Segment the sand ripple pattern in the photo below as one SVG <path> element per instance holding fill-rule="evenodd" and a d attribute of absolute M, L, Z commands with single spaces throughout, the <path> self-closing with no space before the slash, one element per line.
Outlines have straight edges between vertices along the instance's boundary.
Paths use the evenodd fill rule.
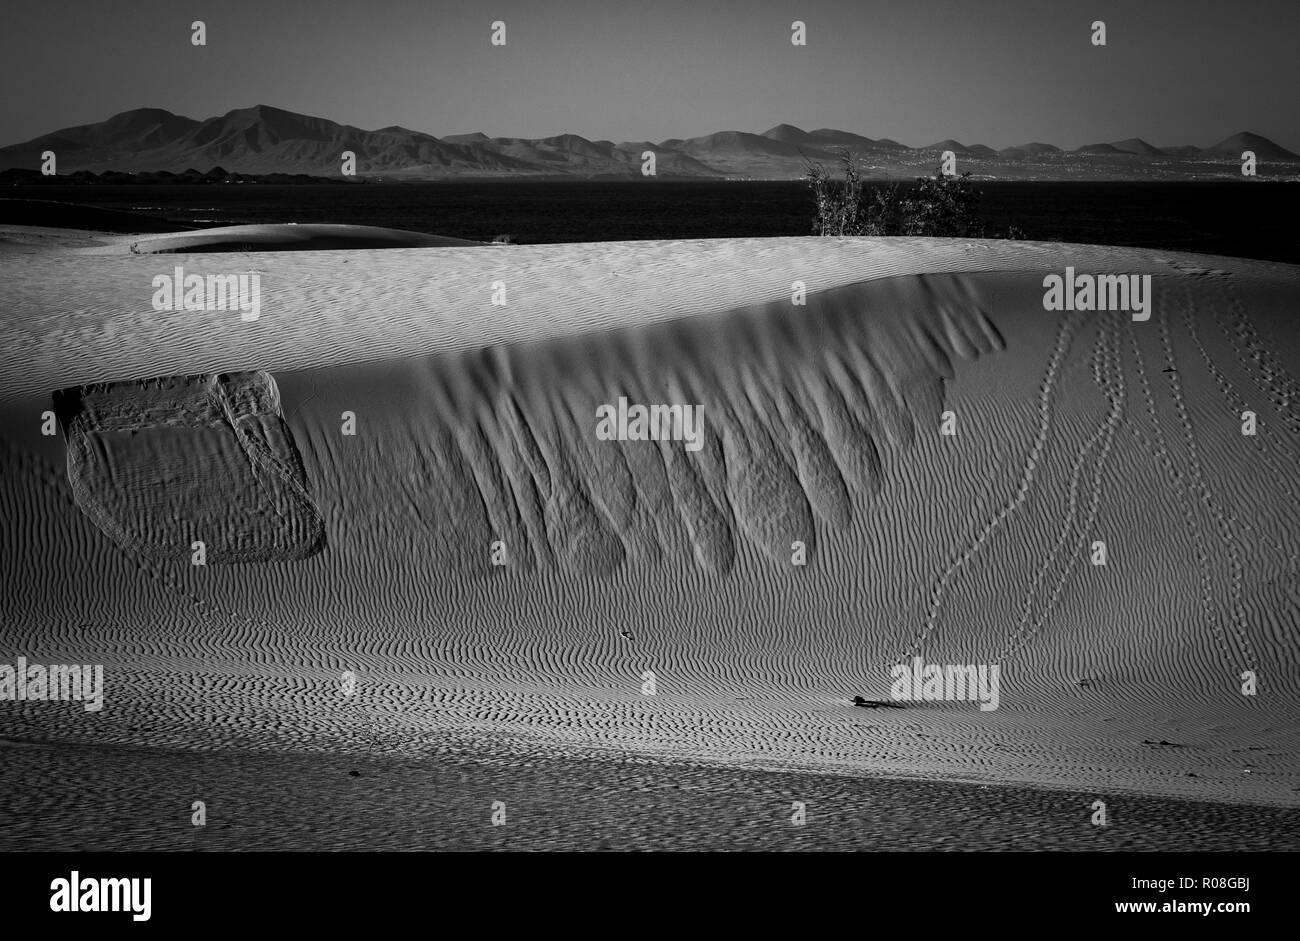
<path fill-rule="evenodd" d="M 361 532 L 425 533 L 428 544 L 411 548 L 431 555 L 442 571 L 479 570 L 490 543 L 499 542 L 512 567 L 528 570 L 565 566 L 586 575 L 688 554 L 702 570 L 726 574 L 736 565 L 744 543 L 776 566 L 790 566 L 797 542 L 814 558 L 820 529 L 850 525 L 853 497 L 880 493 L 882 452 L 907 448 L 919 433 L 935 433 L 943 378 L 953 375 L 953 360 L 989 354 L 1003 345 L 976 296 L 959 286 L 904 279 L 893 290 L 925 294 L 926 308 L 903 317 L 887 296 L 868 306 L 852 288 L 823 292 L 801 307 L 781 302 L 738 310 L 717 323 L 683 322 L 579 342 L 491 349 L 472 356 L 438 358 L 388 371 L 387 380 L 400 383 L 407 408 L 391 436 L 412 446 L 394 454 L 375 444 L 372 430 L 321 455 L 322 473 L 339 484 L 344 500 L 337 510 L 340 542 L 355 542 Z M 702 447 L 694 452 L 681 440 L 598 440 L 598 409 L 624 400 L 633 404 L 697 408 Z M 363 426 L 375 418 L 358 378 L 335 377 L 359 393 L 354 410 Z M 380 505 L 370 495 L 377 489 L 392 498 Z"/>
<path fill-rule="evenodd" d="M 112 253 L 60 252 L 0 256 L 0 275 L 13 316 L 0 319 L 0 398 L 47 393 L 52 389 L 98 382 L 148 379 L 157 376 L 261 369 L 276 375 L 288 370 L 457 352 L 714 314 L 792 296 L 796 280 L 810 293 L 902 275 L 1059 268 L 1066 263 L 1113 267 L 1114 250 L 1062 244 L 938 239 L 782 238 L 627 242 L 476 249 L 382 249 L 347 252 L 282 252 L 132 255 L 124 241 Z M 249 323 L 230 311 L 154 311 L 152 278 L 172 274 L 179 263 L 188 275 L 258 274 L 261 292 L 261 318 Z M 503 285 L 505 305 L 492 303 Z"/>
<path fill-rule="evenodd" d="M 1 415 L 0 658 L 105 665 L 106 709 L 91 715 L 68 703 L 0 705 L 0 738 L 214 751 L 308 751 L 396 755 L 424 761 L 470 752 L 513 768 L 540 754 L 1031 783 L 1289 805 L 1300 803 L 1300 671 L 1296 639 L 1300 469 L 1290 408 L 1300 341 L 1291 326 L 1300 277 L 1285 267 L 1175 258 L 1103 248 L 929 245 L 940 266 L 1008 264 L 1004 273 L 884 276 L 904 253 L 891 244 L 781 241 L 755 245 L 751 268 L 733 246 L 545 247 L 499 317 L 464 300 L 498 276 L 487 261 L 453 263 L 434 251 L 332 256 L 329 265 L 371 264 L 354 282 L 306 256 L 257 256 L 266 276 L 303 276 L 302 321 L 253 345 L 220 325 L 162 328 L 140 315 L 119 350 L 87 325 L 120 322 L 121 284 L 103 308 L 79 288 L 39 309 L 30 273 L 12 282 L 27 306 L 3 330 L 24 333 L 31 377 L 7 350 Z M 51 391 L 88 379 L 168 374 L 187 361 L 205 369 L 271 367 L 326 536 L 323 551 L 301 561 L 201 567 L 124 552 L 75 506 L 62 439 L 38 432 Z M 887 697 L 889 664 L 911 648 L 933 663 L 1003 663 L 1002 707 L 990 714 L 965 703 L 921 703 L 875 712 L 851 707 L 851 696 Z M 1100 271 L 1153 271 L 1158 308 L 1145 324 L 1117 315 L 1058 316 L 1042 310 L 1042 274 L 1086 258 Z M 701 403 L 707 446 L 694 454 L 677 442 L 597 441 L 597 403 Z M 96 359 L 41 362 L 36 355 L 56 332 L 88 341 Z M 433 304 L 419 275 L 447 279 L 446 308 Z M 811 290 L 805 308 L 790 304 L 789 286 L 802 272 Z M 1240 695 L 1238 674 L 1249 667 L 1261 676 L 1259 696 Z M 1258 411 L 1261 434 L 1242 436 L 1240 412 Z M 957 436 L 938 434 L 943 409 L 957 413 Z M 808 565 L 792 565 L 793 540 L 807 541 Z M 1109 547 L 1106 566 L 1089 563 L 1095 540 Z M 490 564 L 494 540 L 505 543 L 509 565 Z M 639 323 L 655 292 L 672 302 Z M 355 413 L 356 435 L 342 434 L 343 411 Z"/>

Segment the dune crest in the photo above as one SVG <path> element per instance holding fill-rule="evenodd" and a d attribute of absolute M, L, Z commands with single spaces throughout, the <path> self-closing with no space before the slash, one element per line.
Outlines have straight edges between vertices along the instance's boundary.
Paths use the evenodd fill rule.
<path fill-rule="evenodd" d="M 129 240 L 128 247 L 132 254 L 160 254 L 206 252 L 293 251 L 480 246 L 486 243 L 388 228 L 361 225 L 270 223 L 226 226 L 191 231 L 143 236 Z"/>

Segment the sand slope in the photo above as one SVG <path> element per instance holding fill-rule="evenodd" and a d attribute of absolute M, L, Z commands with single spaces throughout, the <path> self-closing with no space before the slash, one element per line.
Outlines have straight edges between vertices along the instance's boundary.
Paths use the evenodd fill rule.
<path fill-rule="evenodd" d="M 4 583 L 1 655 L 106 663 L 111 688 L 102 714 L 36 702 L 0 706 L 0 735 L 212 749 L 279 747 L 427 755 L 442 747 L 505 755 L 635 755 L 756 766 L 1010 782 L 1296 806 L 1300 801 L 1300 687 L 1295 632 L 1300 564 L 1296 400 L 1300 342 L 1291 326 L 1300 272 L 1287 266 L 1099 247 L 978 242 L 785 239 L 535 247 L 476 253 L 429 250 L 248 256 L 270 292 L 256 324 L 228 312 L 151 312 L 147 290 L 158 260 L 67 251 L 0 259 L 18 315 L 2 324 Z M 271 371 L 327 538 L 324 550 L 300 562 L 198 567 L 120 549 L 72 501 L 64 441 L 38 434 L 51 391 L 90 382 L 254 369 Z M 928 703 L 877 712 L 850 707 L 851 696 L 888 697 L 890 665 L 915 654 L 935 663 L 999 663 L 1004 670 L 1000 709 L 983 713 L 969 703 Z M 1153 317 L 1136 323 L 1125 313 L 1044 312 L 1042 276 L 1064 268 L 1153 274 Z M 676 442 L 598 440 L 594 407 L 619 398 L 703 405 L 706 445 L 692 454 Z M 1240 695 L 1241 671 L 1258 672 L 1259 695 Z M 232 261 L 187 254 L 187 271 Z M 1258 413 L 1257 435 L 1241 435 L 1242 410 Z M 940 412 L 954 412 L 957 435 L 940 436 Z M 789 303 L 794 280 L 810 291 L 805 307 Z M 808 564 L 791 564 L 791 542 L 806 543 Z M 493 281 L 505 282 L 509 304 L 492 305 Z M 1107 565 L 1090 564 L 1095 541 L 1107 543 Z M 344 670 L 358 677 L 354 695 L 339 692 Z M 509 563 L 491 565 L 499 541 Z"/>
<path fill-rule="evenodd" d="M 251 224 L 218 227 L 189 232 L 150 235 L 131 239 L 128 244 L 131 252 L 138 254 L 164 254 L 206 252 L 275 251 L 307 251 L 394 248 L 475 246 L 485 243 L 382 227 L 334 224 Z"/>
<path fill-rule="evenodd" d="M 1180 257 L 1195 265 L 1199 256 L 1031 242 L 782 238 L 702 240 L 496 247 L 486 254 L 437 249 L 391 249 L 348 252 L 189 254 L 181 257 L 121 256 L 126 246 L 2 256 L 0 262 L 14 316 L 0 321 L 0 374 L 9 379 L 0 395 L 44 394 L 54 387 L 178 374 L 263 369 L 269 372 L 478 349 L 722 313 L 753 304 L 790 299 L 798 281 L 808 293 L 895 276 L 953 272 L 1061 270 L 1067 264 L 1092 271 L 1127 271 L 1132 265 L 1181 277 Z M 179 261 L 189 274 L 259 274 L 263 301 L 260 319 L 251 324 L 227 312 L 153 311 L 153 277 L 172 274 Z M 1291 266 L 1233 260 L 1234 270 L 1290 279 Z"/>

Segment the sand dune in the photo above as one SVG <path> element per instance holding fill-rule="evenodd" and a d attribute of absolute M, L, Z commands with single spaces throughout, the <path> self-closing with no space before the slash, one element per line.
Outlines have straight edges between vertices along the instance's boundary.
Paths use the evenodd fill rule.
<path fill-rule="evenodd" d="M 1294 806 L 1300 804 L 1300 656 L 1294 631 L 1300 599 L 1300 432 L 1295 415 L 1300 339 L 1291 327 L 1300 270 L 1277 264 L 1086 246 L 931 240 L 784 239 L 518 247 L 476 254 L 434 249 L 249 255 L 267 293 L 256 323 L 228 311 L 151 311 L 149 278 L 177 262 L 73 250 L 0 258 L 15 315 L 0 325 L 4 625 L 0 655 L 106 664 L 106 708 L 93 716 L 66 704 L 6 703 L 0 736 L 213 750 L 282 748 L 395 755 L 622 756 L 867 775 L 902 775 Z M 39 434 L 52 391 L 96 383 L 257 370 L 270 372 L 325 537 L 322 550 L 298 561 L 206 566 L 116 543 L 77 504 L 67 441 Z M 909 702 L 902 710 L 855 710 L 851 697 L 890 698 L 890 667 L 916 655 L 932 663 L 1001 665 L 1001 706 L 984 712 L 968 702 Z M 1044 311 L 1042 277 L 1066 267 L 1154 276 L 1153 313 Z M 596 408 L 619 401 L 699 405 L 704 441 L 600 439 Z M 128 465 L 196 473 L 223 450 L 176 441 L 120 445 Z M 186 255 L 186 270 L 221 273 L 234 256 Z M 130 499 L 120 511 L 146 533 L 158 528 Z M 1241 695 L 1244 670 L 1258 673 L 1258 695 Z M 1242 411 L 1257 413 L 1257 434 L 1242 435 Z M 791 304 L 793 281 L 807 287 L 807 305 Z M 345 670 L 357 677 L 354 695 L 339 692 Z M 941 413 L 951 412 L 957 434 L 941 435 Z"/>
<path fill-rule="evenodd" d="M 375 226 L 328 224 L 291 224 L 259 224 L 224 226 L 189 232 L 160 234 L 133 238 L 129 243 L 130 252 L 141 254 L 219 252 L 326 250 L 472 246 L 485 243 Z"/>
<path fill-rule="evenodd" d="M 478 350 L 485 347 L 567 337 L 713 314 L 790 298 L 798 281 L 810 295 L 827 289 L 905 275 L 994 271 L 1059 272 L 1065 264 L 1096 271 L 1127 271 L 1132 265 L 1180 276 L 1177 259 L 1198 263 L 1198 256 L 1048 243 L 944 240 L 779 238 L 637 242 L 499 247 L 485 254 L 435 249 L 360 250 L 343 254 L 318 252 L 187 255 L 180 259 L 122 255 L 116 247 L 23 254 L 0 260 L 15 318 L 0 320 L 0 396 L 43 395 L 66 386 L 197 373 L 262 369 L 271 372 Z M 188 272 L 216 275 L 253 272 L 261 277 L 261 318 L 251 325 L 226 311 L 152 311 L 153 278 L 171 274 L 179 259 Z M 1236 260 L 1229 263 L 1238 271 L 1285 279 L 1293 277 L 1289 266 Z"/>

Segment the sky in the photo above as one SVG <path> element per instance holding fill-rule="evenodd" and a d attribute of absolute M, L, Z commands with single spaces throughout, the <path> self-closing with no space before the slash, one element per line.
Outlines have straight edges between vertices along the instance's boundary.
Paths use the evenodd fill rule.
<path fill-rule="evenodd" d="M 593 139 L 656 141 L 728 130 L 761 132 L 780 122 L 810 129 L 832 127 L 921 147 L 946 138 L 998 148 L 1037 140 L 1071 148 L 1139 136 L 1152 143 L 1209 145 L 1239 131 L 1254 131 L 1300 153 L 1300 57 L 1296 50 L 1300 0 L 824 0 L 470 0 L 355 0 L 152 0 L 68 2 L 9 4 L 0 41 L 0 146 L 140 107 L 155 107 L 200 119 L 261 103 L 371 129 L 395 124 L 440 136 L 481 130 L 491 136 L 540 137 L 569 132 Z M 206 23 L 207 47 L 191 45 L 191 22 Z M 506 23 L 506 46 L 490 45 L 492 22 Z M 1092 22 L 1105 21 L 1107 46 L 1092 45 Z M 807 45 L 791 44 L 791 23 L 806 23 Z"/>

